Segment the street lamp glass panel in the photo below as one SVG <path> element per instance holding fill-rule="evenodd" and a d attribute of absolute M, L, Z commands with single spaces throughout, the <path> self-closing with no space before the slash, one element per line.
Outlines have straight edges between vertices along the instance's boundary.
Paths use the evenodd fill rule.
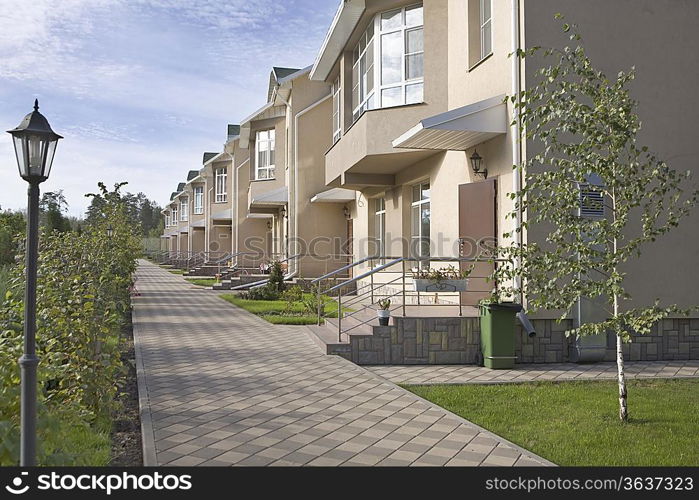
<path fill-rule="evenodd" d="M 44 180 L 48 178 L 54 158 L 58 139 L 43 135 L 28 133 L 13 134 L 13 139 L 20 176 L 26 180 L 33 179 L 39 179 Z"/>

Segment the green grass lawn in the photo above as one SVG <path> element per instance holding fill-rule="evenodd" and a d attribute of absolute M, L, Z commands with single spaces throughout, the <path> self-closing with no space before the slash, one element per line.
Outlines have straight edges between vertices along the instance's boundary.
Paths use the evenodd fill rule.
<path fill-rule="evenodd" d="M 51 457 L 45 465 L 52 466 L 108 466 L 111 459 L 112 444 L 111 433 L 111 419 L 103 415 L 94 425 L 89 425 L 82 422 L 72 422 L 68 420 L 62 420 L 57 429 L 48 436 L 46 442 L 42 443 L 46 450 L 51 450 Z"/>
<path fill-rule="evenodd" d="M 216 278 L 212 278 L 206 279 L 207 278 L 203 278 L 201 279 L 188 279 L 186 280 L 194 285 L 204 287 L 213 287 L 217 282 Z"/>
<path fill-rule="evenodd" d="M 178 275 L 182 275 L 186 272 L 184 270 L 178 269 L 171 269 L 168 271 L 172 274 Z"/>
<path fill-rule="evenodd" d="M 699 380 L 629 380 L 629 401 L 630 423 L 622 424 L 618 419 L 617 382 L 582 382 L 449 386 L 408 386 L 409 390 L 559 465 L 578 466 L 699 466 Z"/>
<path fill-rule="evenodd" d="M 317 315 L 309 314 L 301 302 L 296 302 L 292 303 L 290 308 L 287 302 L 282 300 L 274 301 L 245 300 L 233 294 L 224 294 L 220 296 L 228 302 L 262 318 L 273 324 L 300 325 L 312 325 L 317 324 Z M 337 317 L 337 306 L 335 301 L 329 297 L 325 297 L 326 304 L 326 317 Z M 347 309 L 344 311 L 348 312 L 351 310 Z"/>

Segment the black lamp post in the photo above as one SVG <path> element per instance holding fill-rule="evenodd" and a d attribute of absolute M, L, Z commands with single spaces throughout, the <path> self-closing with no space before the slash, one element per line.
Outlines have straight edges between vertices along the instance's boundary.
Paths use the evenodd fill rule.
<path fill-rule="evenodd" d="M 112 239 L 114 235 L 114 231 L 112 226 L 110 224 L 107 229 L 107 237 L 110 239 Z"/>
<path fill-rule="evenodd" d="M 476 176 L 481 176 L 486 180 L 488 176 L 488 171 L 482 167 L 483 163 L 483 158 L 479 155 L 477 151 L 474 150 L 474 154 L 470 158 L 471 165 L 473 171 Z"/>
<path fill-rule="evenodd" d="M 48 179 L 53 161 L 58 140 L 63 138 L 52 130 L 46 118 L 39 112 L 38 100 L 35 100 L 34 111 L 27 115 L 18 127 L 7 132 L 12 135 L 20 176 L 29 183 L 28 194 L 26 260 L 26 274 L 24 324 L 24 354 L 19 361 L 21 372 L 21 440 L 20 465 L 24 467 L 36 465 L 37 368 L 39 361 L 36 355 L 35 341 L 36 333 L 36 292 L 38 249 L 39 184 Z"/>

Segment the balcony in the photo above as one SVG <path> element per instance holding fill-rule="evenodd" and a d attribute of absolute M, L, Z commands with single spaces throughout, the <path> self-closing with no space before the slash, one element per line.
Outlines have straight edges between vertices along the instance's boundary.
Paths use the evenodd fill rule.
<path fill-rule="evenodd" d="M 283 176 L 275 179 L 252 181 L 248 191 L 248 205 L 250 214 L 269 214 L 276 213 L 277 210 L 288 203 L 288 189 L 285 184 Z"/>
<path fill-rule="evenodd" d="M 398 150 L 393 147 L 393 141 L 413 125 L 441 110 L 432 105 L 418 104 L 366 111 L 348 130 L 326 155 L 326 184 L 351 189 L 360 189 L 373 186 L 390 186 L 395 184 L 395 174 L 403 169 L 436 153 L 435 151 L 415 150 Z"/>

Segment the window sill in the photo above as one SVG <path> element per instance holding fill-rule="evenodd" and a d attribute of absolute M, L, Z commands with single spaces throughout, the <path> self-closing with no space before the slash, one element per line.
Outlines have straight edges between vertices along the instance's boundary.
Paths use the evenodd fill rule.
<path fill-rule="evenodd" d="M 269 182 L 278 180 L 275 178 L 270 178 L 268 179 L 254 179 L 249 182 L 253 183 L 262 182 Z"/>
<path fill-rule="evenodd" d="M 474 70 L 482 64 L 493 56 L 493 52 L 490 52 L 490 53 L 481 59 L 471 66 L 469 67 L 468 71 L 470 72 Z"/>

